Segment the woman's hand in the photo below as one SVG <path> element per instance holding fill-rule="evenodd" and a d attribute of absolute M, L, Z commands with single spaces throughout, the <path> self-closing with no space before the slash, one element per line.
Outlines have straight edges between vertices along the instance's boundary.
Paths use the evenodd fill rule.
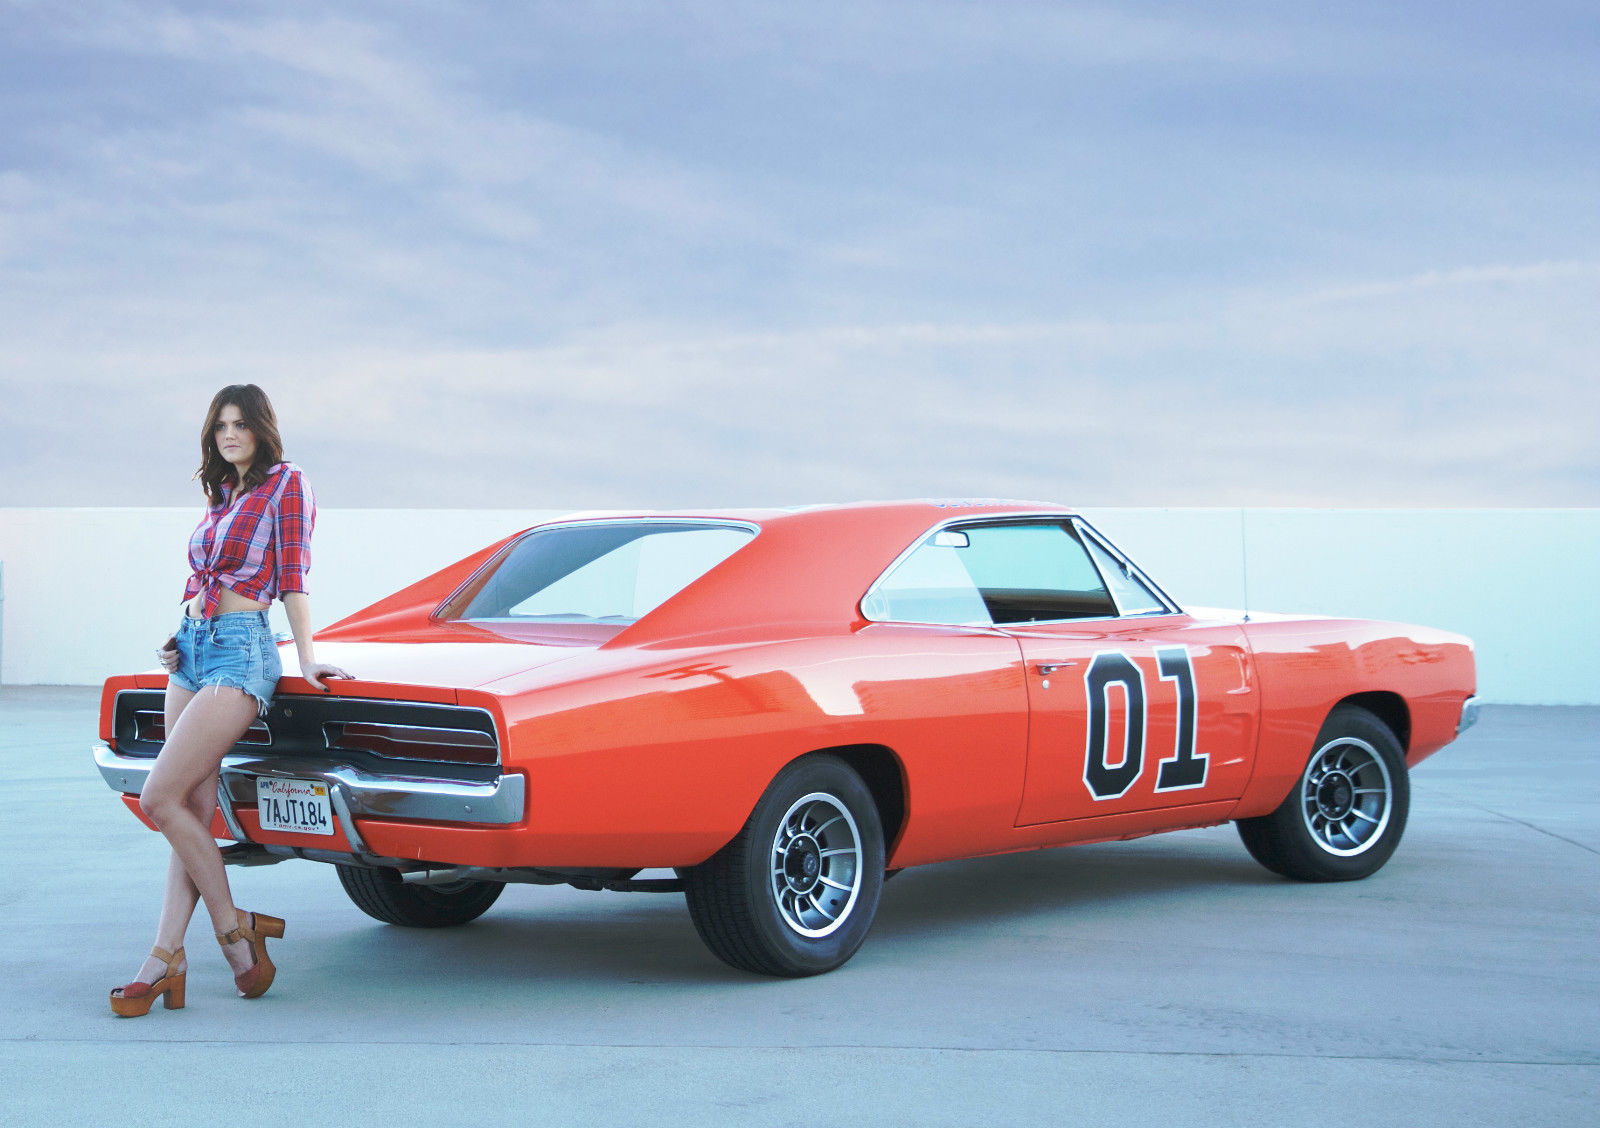
<path fill-rule="evenodd" d="M 179 664 L 179 658 L 175 635 L 169 635 L 169 637 L 157 651 L 158 660 L 163 670 L 170 675 L 176 672 Z"/>
<path fill-rule="evenodd" d="M 312 663 L 301 668 L 302 677 L 314 688 L 326 692 L 329 688 L 322 679 L 330 677 L 349 679 L 354 676 L 339 667 L 326 663 Z"/>

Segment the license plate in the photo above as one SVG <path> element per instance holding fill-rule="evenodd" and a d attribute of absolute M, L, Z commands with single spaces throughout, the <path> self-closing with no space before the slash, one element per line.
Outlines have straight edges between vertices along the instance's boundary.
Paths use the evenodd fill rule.
<path fill-rule="evenodd" d="M 327 784 L 322 782 L 268 777 L 257 777 L 257 788 L 260 825 L 263 830 L 330 836 L 334 834 L 331 806 Z"/>

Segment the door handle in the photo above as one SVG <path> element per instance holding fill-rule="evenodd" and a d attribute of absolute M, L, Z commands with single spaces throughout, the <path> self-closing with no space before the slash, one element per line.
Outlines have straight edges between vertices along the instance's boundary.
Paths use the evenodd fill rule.
<path fill-rule="evenodd" d="M 1077 660 L 1065 660 L 1052 663 L 1038 663 L 1035 668 L 1037 673 L 1047 677 L 1060 670 L 1067 669 L 1077 664 Z"/>

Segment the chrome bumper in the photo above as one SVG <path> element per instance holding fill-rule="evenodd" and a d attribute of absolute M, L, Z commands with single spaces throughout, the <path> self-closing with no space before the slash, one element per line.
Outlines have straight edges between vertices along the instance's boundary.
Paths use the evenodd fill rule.
<path fill-rule="evenodd" d="M 1479 714 L 1479 699 L 1475 696 L 1469 696 L 1463 703 L 1461 715 L 1457 729 L 1457 737 L 1477 722 Z"/>
<path fill-rule="evenodd" d="M 521 822 L 525 808 L 525 785 L 521 775 L 505 775 L 485 784 L 371 773 L 353 767 L 290 757 L 266 757 L 235 753 L 225 757 L 220 769 L 219 796 L 239 805 L 256 806 L 256 779 L 260 776 L 324 781 L 329 785 L 331 803 L 348 838 L 358 851 L 364 848 L 351 820 L 355 817 L 420 820 L 445 823 L 505 825 Z M 122 756 L 103 742 L 94 747 L 95 762 L 106 782 L 116 791 L 138 796 L 155 762 L 152 758 Z M 223 805 L 224 818 L 238 839 L 245 840 L 229 806 Z"/>

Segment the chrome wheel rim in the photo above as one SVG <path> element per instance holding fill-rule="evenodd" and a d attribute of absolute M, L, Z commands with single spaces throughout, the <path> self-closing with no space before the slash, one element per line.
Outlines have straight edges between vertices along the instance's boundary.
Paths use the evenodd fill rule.
<path fill-rule="evenodd" d="M 1304 824 L 1319 847 L 1332 855 L 1347 857 L 1362 854 L 1378 841 L 1388 824 L 1393 806 L 1391 773 L 1373 745 L 1353 737 L 1343 737 L 1330 742 L 1314 755 L 1302 779 L 1301 811 Z"/>
<path fill-rule="evenodd" d="M 864 862 L 860 834 L 852 815 L 834 796 L 817 791 L 798 799 L 780 820 L 770 853 L 769 886 L 781 919 L 797 934 L 812 939 L 828 936 L 844 925 L 859 895 Z"/>

